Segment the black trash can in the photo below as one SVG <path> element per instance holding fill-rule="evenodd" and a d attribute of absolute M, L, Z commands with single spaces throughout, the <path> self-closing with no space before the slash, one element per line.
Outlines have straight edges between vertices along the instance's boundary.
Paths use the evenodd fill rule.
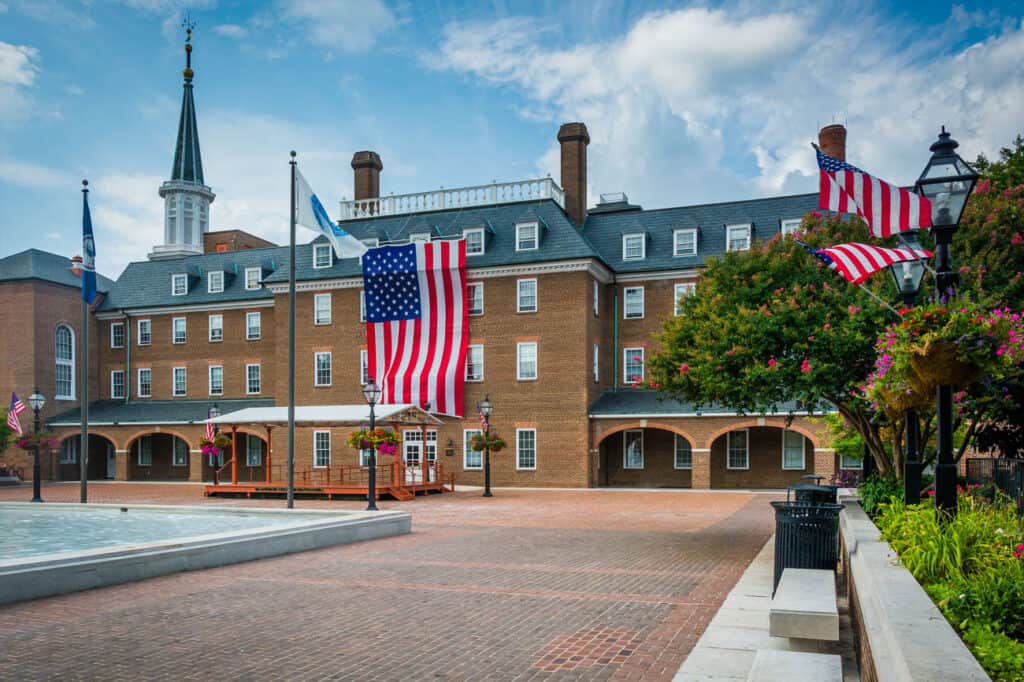
<path fill-rule="evenodd" d="M 773 597 L 785 568 L 795 568 L 836 570 L 839 556 L 838 536 L 840 504 L 800 501 L 770 502 L 775 510 L 776 523 Z"/>
<path fill-rule="evenodd" d="M 792 500 L 800 502 L 807 502 L 835 504 L 837 501 L 837 487 L 811 484 L 797 484 L 789 486 L 788 489 L 792 496 Z"/>

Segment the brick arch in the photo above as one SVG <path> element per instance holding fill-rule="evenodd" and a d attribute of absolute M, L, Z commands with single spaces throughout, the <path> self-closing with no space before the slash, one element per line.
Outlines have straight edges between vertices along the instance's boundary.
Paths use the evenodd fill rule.
<path fill-rule="evenodd" d="M 124 446 L 122 450 L 129 451 L 133 443 L 140 438 L 147 435 L 172 435 L 182 439 L 191 446 L 193 444 L 191 439 L 179 431 L 171 429 L 161 429 L 159 432 L 152 428 L 139 430 L 124 440 Z"/>
<path fill-rule="evenodd" d="M 602 433 L 595 447 L 599 447 L 602 442 L 612 435 L 628 430 L 641 429 L 656 429 L 668 431 L 683 437 L 690 443 L 691 448 L 697 447 L 697 439 L 682 429 L 671 425 L 659 422 L 652 422 L 648 420 L 646 426 L 642 426 L 640 422 L 612 427 L 609 431 Z"/>
<path fill-rule="evenodd" d="M 786 429 L 800 433 L 811 442 L 812 446 L 817 450 L 820 446 L 818 436 L 805 427 L 794 423 L 790 426 L 786 426 L 783 420 L 769 422 L 767 417 L 762 425 L 757 419 L 733 422 L 728 425 L 721 428 L 708 437 L 705 447 L 710 450 L 717 439 L 732 431 L 745 428 L 776 428 L 782 430 Z"/>
<path fill-rule="evenodd" d="M 110 442 L 117 450 L 117 439 L 114 437 L 102 431 L 95 430 L 91 427 L 88 432 L 88 436 L 98 436 L 103 438 Z M 74 437 L 80 437 L 80 432 L 74 432 L 59 436 L 58 439 L 62 445 L 67 440 Z"/>

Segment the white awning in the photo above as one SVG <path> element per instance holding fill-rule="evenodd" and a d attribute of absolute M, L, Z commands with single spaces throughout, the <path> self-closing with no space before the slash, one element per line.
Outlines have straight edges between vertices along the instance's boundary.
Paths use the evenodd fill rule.
<path fill-rule="evenodd" d="M 365 404 L 351 405 L 295 406 L 295 426 L 357 426 L 369 423 L 369 406 Z M 211 420 L 213 424 L 226 425 L 286 425 L 288 421 L 288 406 L 246 408 L 225 414 Z M 413 425 L 442 425 L 443 421 L 415 405 L 403 404 L 401 405 L 377 405 L 374 410 L 376 423 L 383 426 L 395 423 Z"/>

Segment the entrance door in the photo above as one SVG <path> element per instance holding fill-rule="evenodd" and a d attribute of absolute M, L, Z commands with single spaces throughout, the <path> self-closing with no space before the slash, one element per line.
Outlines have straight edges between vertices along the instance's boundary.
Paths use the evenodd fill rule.
<path fill-rule="evenodd" d="M 106 461 L 106 479 L 114 479 L 116 476 L 116 461 L 114 447 L 109 443 L 107 444 Z"/>
<path fill-rule="evenodd" d="M 407 430 L 403 432 L 403 458 L 406 468 L 406 483 L 417 483 L 422 481 L 420 468 L 423 443 L 422 442 L 422 432 L 418 430 Z"/>

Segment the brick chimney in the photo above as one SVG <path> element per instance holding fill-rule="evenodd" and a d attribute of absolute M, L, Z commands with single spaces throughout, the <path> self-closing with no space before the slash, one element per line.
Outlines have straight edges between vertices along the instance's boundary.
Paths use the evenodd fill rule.
<path fill-rule="evenodd" d="M 830 124 L 822 128 L 819 132 L 819 146 L 824 153 L 840 160 L 845 160 L 847 130 L 843 124 Z"/>
<path fill-rule="evenodd" d="M 564 123 L 560 128 L 557 136 L 561 149 L 561 185 L 565 193 L 565 211 L 577 226 L 582 226 L 586 216 L 587 176 L 587 149 L 590 139 L 585 123 L 580 122 Z"/>
<path fill-rule="evenodd" d="M 376 198 L 380 196 L 380 173 L 383 167 L 382 161 L 377 153 L 372 151 L 358 151 L 354 154 L 351 165 L 354 171 L 354 201 Z"/>

